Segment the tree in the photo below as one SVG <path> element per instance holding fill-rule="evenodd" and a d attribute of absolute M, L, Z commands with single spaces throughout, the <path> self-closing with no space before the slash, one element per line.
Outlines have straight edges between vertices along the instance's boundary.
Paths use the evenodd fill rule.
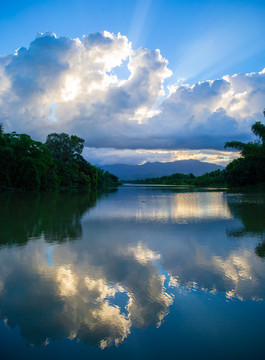
<path fill-rule="evenodd" d="M 4 133 L 2 124 L 0 124 L 0 190 L 18 189 L 29 190 L 36 190 L 49 189 L 57 186 L 67 188 L 79 188 L 83 187 L 87 188 L 99 186 L 114 186 L 119 185 L 118 178 L 114 175 L 97 168 L 86 161 L 81 155 L 84 145 L 84 140 L 74 135 L 70 135 L 63 133 L 59 134 L 55 133 L 48 135 L 47 140 L 45 144 L 32 140 L 30 136 L 25 134 L 9 133 Z"/>
<path fill-rule="evenodd" d="M 2 133 L 0 139 L 0 188 L 4 189 L 7 188 L 23 189 L 27 190 L 32 189 L 41 189 L 55 185 L 57 181 L 53 166 L 53 161 L 50 153 L 46 147 L 40 142 L 32 140 L 29 135 L 23 134 L 17 134 L 16 132 L 8 133 Z"/>
<path fill-rule="evenodd" d="M 81 154 L 84 147 L 84 140 L 75 135 L 69 135 L 65 133 L 53 133 L 48 135 L 45 145 L 50 152 L 55 163 L 58 178 L 61 187 L 71 187 L 78 188 L 76 187 L 97 186 L 97 169 L 86 161 Z"/>
<path fill-rule="evenodd" d="M 235 149 L 240 150 L 241 158 L 237 159 L 233 161 L 227 165 L 227 180 L 228 184 L 233 185 L 247 185 L 260 183 L 265 181 L 265 125 L 259 121 L 252 125 L 251 129 L 253 133 L 258 139 L 253 142 L 244 143 L 236 141 L 228 142 L 225 144 L 225 148 L 229 147 Z"/>
<path fill-rule="evenodd" d="M 70 136 L 65 133 L 52 133 L 47 136 L 45 145 L 47 149 L 49 149 L 52 155 L 52 157 L 57 163 L 62 162 L 66 163 L 75 160 L 76 156 L 81 154 L 83 150 L 84 146 L 84 140 L 75 135 Z"/>

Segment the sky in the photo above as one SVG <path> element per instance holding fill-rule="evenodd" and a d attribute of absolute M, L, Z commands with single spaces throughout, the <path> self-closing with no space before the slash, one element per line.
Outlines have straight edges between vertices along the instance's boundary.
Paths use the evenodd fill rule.
<path fill-rule="evenodd" d="M 257 120 L 263 121 L 262 111 L 265 106 L 265 1 L 169 0 L 88 1 L 82 0 L 25 0 L 19 1 L 0 2 L 0 120 L 6 132 L 14 131 L 31 135 L 33 139 L 44 141 L 50 132 L 64 132 L 77 135 L 85 139 L 84 157 L 92 163 L 99 165 L 115 163 L 141 164 L 147 161 L 171 161 L 192 158 L 224 165 L 239 155 L 234 151 L 224 151 L 224 143 L 231 140 L 252 141 L 250 126 Z"/>

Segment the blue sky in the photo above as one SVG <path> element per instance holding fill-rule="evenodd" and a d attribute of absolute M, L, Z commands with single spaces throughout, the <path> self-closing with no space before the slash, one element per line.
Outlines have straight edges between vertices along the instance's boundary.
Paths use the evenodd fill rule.
<path fill-rule="evenodd" d="M 74 38 L 91 33 L 105 31 L 126 35 L 135 47 L 143 46 L 152 49 L 160 49 L 163 56 L 168 59 L 170 68 L 175 72 L 174 79 L 185 78 L 192 82 L 206 80 L 240 72 L 251 72 L 263 70 L 265 62 L 265 1 L 219 1 L 191 0 L 187 1 L 167 0 L 126 1 L 122 0 L 107 1 L 71 0 L 24 0 L 20 1 L 1 2 L 0 9 L 0 28 L 1 38 L 0 51 L 1 55 L 13 53 L 16 49 L 22 46 L 27 47 L 38 32 L 53 32 L 60 36 Z"/>
<path fill-rule="evenodd" d="M 137 151 L 137 162 L 162 159 L 163 161 L 177 158 L 176 150 L 193 153 L 204 148 L 214 150 L 213 161 L 217 151 L 222 150 L 217 138 L 224 140 L 230 133 L 242 140 L 247 139 L 247 127 L 262 109 L 263 83 L 263 74 L 250 77 L 245 74 L 254 73 L 258 74 L 265 68 L 265 1 L 171 1 L 167 0 L 123 1 L 48 0 L 44 1 L 25 0 L 21 1 L 0 2 L 0 31 L 1 35 L 0 50 L 4 76 L 2 82 L 6 84 L 12 82 L 10 89 L 17 91 L 18 81 L 28 91 L 29 87 L 35 91 L 31 104 L 27 107 L 18 104 L 18 99 L 10 101 L 10 107 L 0 110 L 0 120 L 7 130 L 27 131 L 37 138 L 46 130 L 73 131 L 86 134 L 76 112 L 64 123 L 60 121 L 59 114 L 63 106 L 57 98 L 49 98 L 50 103 L 36 98 L 37 91 L 34 87 L 40 80 L 38 70 L 43 56 L 43 66 L 48 70 L 45 53 L 49 52 L 51 37 L 40 46 L 48 46 L 36 56 L 36 47 L 25 55 L 19 54 L 18 58 L 8 57 L 21 47 L 28 49 L 38 33 L 55 32 L 59 45 L 59 38 L 74 39 L 78 38 L 82 41 L 82 36 L 105 31 L 116 36 L 113 44 L 117 42 L 118 32 L 127 39 L 122 42 L 131 42 L 131 50 L 138 53 L 134 69 L 141 69 L 139 49 L 144 46 L 153 55 L 163 68 L 163 74 L 157 73 L 156 80 L 149 78 L 156 84 L 144 90 L 150 95 L 146 101 L 135 105 L 134 116 L 131 111 L 127 116 L 137 120 L 140 126 L 125 123 L 121 116 L 130 105 L 122 106 L 121 96 L 133 97 L 131 84 L 116 83 L 123 86 L 122 94 L 103 96 L 106 102 L 115 99 L 120 110 L 110 114 L 110 119 L 120 118 L 112 125 L 118 129 L 112 140 L 105 140 L 106 134 L 93 123 L 91 127 L 97 136 L 86 141 L 94 155 L 97 148 L 100 159 L 95 156 L 91 161 L 104 162 L 103 156 L 108 157 L 105 149 L 112 149 L 107 153 L 116 154 L 107 160 L 112 163 L 116 158 L 121 162 L 123 156 L 133 162 L 132 150 Z M 123 48 L 124 54 L 114 67 L 103 67 L 107 75 L 116 75 L 121 80 L 128 80 L 131 72 L 129 63 L 133 55 Z M 33 101 L 40 107 L 49 107 L 48 117 L 51 122 L 54 114 L 57 123 L 54 129 L 44 121 L 44 110 L 39 114 L 32 115 L 32 108 Z M 81 75 L 69 71 L 61 85 L 61 89 L 78 86 Z M 22 119 L 19 126 L 8 112 L 14 109 L 15 103 L 17 107 L 17 117 L 26 113 L 31 115 L 33 120 L 27 121 Z M 218 95 L 218 106 L 206 104 L 202 112 L 203 96 L 210 85 L 212 93 L 208 95 L 208 100 Z M 84 92 L 81 99 L 71 93 L 70 97 L 64 96 L 64 109 L 70 106 L 66 101 L 80 105 L 84 103 Z M 219 100 L 234 96 L 234 101 L 240 102 L 241 115 L 234 115 L 236 107 Z M 188 114 L 188 102 L 192 101 L 193 108 L 195 92 L 197 97 L 202 96 L 193 110 Z M 8 88 L 0 88 L 0 100 L 5 103 Z M 88 129 L 94 115 L 89 108 L 86 112 Z M 182 136 L 177 142 L 169 138 L 169 134 L 175 131 Z M 231 76 L 222 81 L 230 84 L 230 88 L 215 82 L 225 76 Z M 200 127 L 201 123 L 208 124 L 203 133 L 196 132 Z M 161 150 L 160 154 L 170 150 L 167 157 L 163 158 L 153 149 Z M 259 93 L 254 100 L 255 85 L 259 84 Z M 175 88 L 182 84 L 189 84 L 190 88 Z M 214 80 L 214 87 L 209 83 L 199 84 L 208 80 Z M 99 108 L 106 107 L 106 103 L 98 102 Z M 189 134 L 182 132 L 182 128 L 191 129 Z M 246 102 L 252 106 L 251 111 L 246 110 Z M 247 99 L 246 91 L 251 87 L 252 91 Z M 153 53 L 159 48 L 161 58 Z M 104 119 L 101 123 L 103 128 L 109 120 Z M 216 132 L 216 139 L 212 138 L 213 128 Z M 52 92 L 45 87 L 46 96 Z M 119 135 L 124 141 L 114 140 Z M 113 87 L 110 78 L 107 85 Z M 245 79 L 239 76 L 240 72 L 245 75 Z M 213 127 L 213 120 L 219 126 Z M 134 87 L 140 86 L 135 80 Z M 163 63 L 162 57 L 169 62 Z M 113 51 L 114 45 L 107 51 Z M 157 91 L 151 94 L 155 86 Z M 165 135 L 163 139 L 161 135 L 165 130 Z M 76 69 L 71 61 L 71 68 Z M 97 106 L 93 102 L 93 110 Z M 146 134 L 146 142 L 142 133 Z M 86 63 L 85 67 L 93 65 Z M 127 135 L 133 133 L 134 137 Z"/>

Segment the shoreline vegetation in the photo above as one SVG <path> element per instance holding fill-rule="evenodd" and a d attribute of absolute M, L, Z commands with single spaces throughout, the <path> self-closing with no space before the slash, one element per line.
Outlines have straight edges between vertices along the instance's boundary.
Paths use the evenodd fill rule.
<path fill-rule="evenodd" d="M 250 188 L 257 185 L 265 188 L 265 125 L 260 122 L 257 122 L 251 126 L 252 133 L 258 138 L 253 142 L 244 143 L 236 141 L 228 142 L 225 144 L 225 148 L 232 148 L 240 150 L 241 157 L 228 164 L 224 170 L 218 170 L 198 176 L 197 177 L 191 173 L 187 175 L 178 173 L 168 176 L 164 176 L 157 178 L 149 178 L 141 180 L 129 181 L 133 184 L 150 184 L 173 185 L 213 186 L 217 187 Z"/>
<path fill-rule="evenodd" d="M 200 176 L 195 176 L 193 173 L 187 174 L 176 173 L 171 175 L 154 178 L 148 178 L 140 180 L 126 181 L 126 183 L 135 184 L 143 184 L 166 185 L 180 185 L 203 186 L 212 186 L 225 187 L 227 186 L 226 179 L 226 170 L 217 170 L 212 172 L 204 174 Z"/>
<path fill-rule="evenodd" d="M 48 135 L 45 143 L 32 140 L 30 136 L 25 134 L 9 133 L 4 133 L 2 124 L 0 124 L 0 191 L 24 191 L 33 190 L 37 191 L 44 190 L 67 189 L 99 189 L 117 186 L 121 184 L 118 180 L 118 177 L 110 173 L 92 165 L 83 158 L 81 154 L 84 146 L 84 140 L 74 135 L 69 135 L 65 133 L 53 133 Z"/>
<path fill-rule="evenodd" d="M 2 124 L 0 124 L 0 191 L 29 190 L 74 189 L 92 189 L 112 187 L 122 185 L 117 176 L 92 165 L 81 156 L 84 146 L 84 140 L 74 135 L 69 135 L 65 133 L 52 133 L 48 135 L 45 143 L 32 140 L 30 136 L 25 134 L 9 133 L 4 133 Z M 252 133 L 258 138 L 253 142 L 244 143 L 236 141 L 228 142 L 224 146 L 240 150 L 241 157 L 228 164 L 224 170 L 217 170 L 197 177 L 193 174 L 174 174 L 167 176 L 130 181 L 131 184 L 189 185 L 196 186 L 235 187 L 252 187 L 258 185 L 265 186 L 265 126 L 261 122 L 257 122 L 251 126 Z"/>

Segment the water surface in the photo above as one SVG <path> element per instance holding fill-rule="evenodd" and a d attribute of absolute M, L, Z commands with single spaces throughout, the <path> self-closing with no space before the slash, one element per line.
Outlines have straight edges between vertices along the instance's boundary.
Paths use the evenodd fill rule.
<path fill-rule="evenodd" d="M 167 358 L 192 359 L 196 358 L 213 359 L 263 359 L 262 341 L 264 337 L 265 301 L 265 193 L 235 193 L 212 189 L 198 190 L 187 187 L 125 186 L 106 194 L 71 193 L 57 194 L 4 194 L 0 196 L 0 337 L 1 359 L 25 358 L 30 359 L 88 359 L 136 359 Z"/>

